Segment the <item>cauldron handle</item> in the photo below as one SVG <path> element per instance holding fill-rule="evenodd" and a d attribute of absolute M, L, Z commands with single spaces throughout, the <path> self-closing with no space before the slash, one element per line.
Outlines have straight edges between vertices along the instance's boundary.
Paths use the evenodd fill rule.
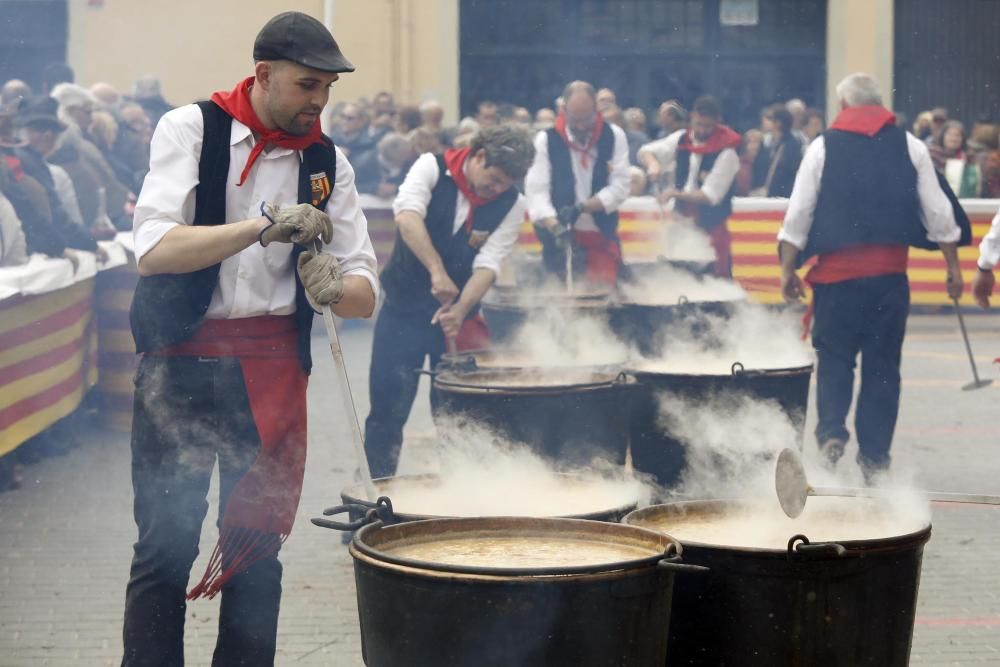
<path fill-rule="evenodd" d="M 742 375 L 746 371 L 744 366 L 741 362 L 737 361 L 732 364 L 731 369 L 731 374 L 734 376 Z"/>
<path fill-rule="evenodd" d="M 657 562 L 657 569 L 668 572 L 675 573 L 700 573 L 709 572 L 710 568 L 703 566 L 683 563 L 679 562 L 682 557 L 682 548 L 680 544 L 676 542 L 671 542 L 668 546 L 664 553 L 664 557 Z"/>
<path fill-rule="evenodd" d="M 677 305 L 685 305 L 689 303 L 689 298 L 685 295 L 680 295 L 678 298 Z"/>
<path fill-rule="evenodd" d="M 393 512 L 391 500 L 386 496 L 380 496 L 373 507 L 360 504 L 346 504 L 326 509 L 322 514 L 329 516 L 352 511 L 359 511 L 363 514 L 362 518 L 349 522 L 341 522 L 320 518 L 314 518 L 310 521 L 317 526 L 348 532 L 353 532 L 369 524 L 379 521 L 384 525 L 390 525 L 396 523 L 396 518 Z"/>
<path fill-rule="evenodd" d="M 789 539 L 787 549 L 790 556 L 795 555 L 823 557 L 824 556 L 835 556 L 840 557 L 846 554 L 847 550 L 841 544 L 833 543 L 822 543 L 812 544 L 806 536 L 800 534 L 794 536 Z"/>

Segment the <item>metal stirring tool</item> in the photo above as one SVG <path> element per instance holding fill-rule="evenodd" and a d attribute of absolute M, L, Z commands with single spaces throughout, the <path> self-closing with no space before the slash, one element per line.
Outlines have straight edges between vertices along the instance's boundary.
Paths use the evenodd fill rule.
<path fill-rule="evenodd" d="M 775 484 L 779 502 L 785 514 L 794 519 L 802 514 L 809 496 L 869 497 L 873 498 L 889 496 L 887 491 L 869 488 L 835 487 L 815 487 L 809 484 L 799 453 L 787 447 L 778 456 L 775 472 Z M 1000 505 L 1000 496 L 934 492 L 922 492 L 929 501 L 989 505 Z"/>

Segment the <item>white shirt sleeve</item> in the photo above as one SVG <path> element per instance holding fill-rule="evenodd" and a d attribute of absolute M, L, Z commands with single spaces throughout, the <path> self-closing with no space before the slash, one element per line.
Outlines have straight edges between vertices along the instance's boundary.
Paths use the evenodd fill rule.
<path fill-rule="evenodd" d="M 643 145 L 638 152 L 638 157 L 640 158 L 647 154 L 653 155 L 663 167 L 673 164 L 676 158 L 676 152 L 680 139 L 686 130 L 679 130 L 660 139 L 655 140 Z"/>
<path fill-rule="evenodd" d="M 527 205 L 524 195 L 519 195 L 513 206 L 497 228 L 489 237 L 476 256 L 473 263 L 473 270 L 483 268 L 492 270 L 495 275 L 499 275 L 502 263 L 513 249 L 518 238 L 521 226 L 524 222 Z"/>
<path fill-rule="evenodd" d="M 336 177 L 334 187 L 325 210 L 333 223 L 332 243 L 325 245 L 324 250 L 338 259 L 344 275 L 361 275 L 368 280 L 377 299 L 379 294 L 378 269 L 376 256 L 368 232 L 367 221 L 360 204 L 360 199 L 355 186 L 355 174 L 353 168 L 338 147 L 336 151 Z"/>
<path fill-rule="evenodd" d="M 740 162 L 737 152 L 731 148 L 726 148 L 720 152 L 712 168 L 700 189 L 706 196 L 713 207 L 718 205 L 729 191 L 740 168 Z"/>
<path fill-rule="evenodd" d="M 614 145 L 612 157 L 609 166 L 609 179 L 607 185 L 595 194 L 604 207 L 605 212 L 610 213 L 616 211 L 629 194 L 631 181 L 629 171 L 630 165 L 629 161 L 627 137 L 622 129 L 617 126 L 608 124 L 614 136 Z M 604 165 L 595 164 L 594 169 L 601 168 Z"/>
<path fill-rule="evenodd" d="M 398 215 L 404 211 L 412 211 L 422 218 L 426 218 L 427 208 L 429 204 L 433 190 L 440 176 L 440 171 L 436 156 L 431 153 L 425 153 L 418 158 L 411 167 L 398 191 L 393 203 L 393 214 Z"/>
<path fill-rule="evenodd" d="M 12 266 L 25 264 L 28 260 L 26 241 L 21 222 L 16 213 L 15 209 L 6 197 L 0 192 L 0 266 Z"/>
<path fill-rule="evenodd" d="M 959 241 L 962 232 L 955 221 L 953 208 L 947 196 L 940 186 L 927 146 L 913 135 L 906 133 L 908 152 L 917 173 L 917 191 L 921 212 L 921 221 L 927 231 L 928 240 L 938 243 L 953 243 Z"/>
<path fill-rule="evenodd" d="M 193 224 L 195 201 L 195 189 L 199 181 L 199 163 L 203 133 L 203 119 L 198 105 L 191 104 L 172 110 L 163 116 L 155 128 L 150 147 L 150 169 L 146 176 L 136 204 L 133 226 L 136 262 L 160 242 L 164 235 L 179 224 Z"/>
<path fill-rule="evenodd" d="M 534 160 L 525 177 L 525 193 L 529 217 L 533 221 L 556 217 L 557 213 L 551 200 L 551 165 L 549 160 L 547 135 L 547 131 L 539 131 L 534 139 L 535 155 Z"/>
<path fill-rule="evenodd" d="M 825 143 L 823 137 L 819 136 L 809 146 L 801 162 L 787 207 L 783 225 L 778 235 L 778 240 L 787 242 L 800 250 L 804 249 L 812 225 L 820 188 L 820 183 L 825 162 Z"/>
<path fill-rule="evenodd" d="M 988 270 L 995 268 L 1000 261 L 1000 210 L 992 220 L 991 228 L 983 238 L 979 246 L 980 254 L 978 261 L 978 266 L 983 269 Z"/>

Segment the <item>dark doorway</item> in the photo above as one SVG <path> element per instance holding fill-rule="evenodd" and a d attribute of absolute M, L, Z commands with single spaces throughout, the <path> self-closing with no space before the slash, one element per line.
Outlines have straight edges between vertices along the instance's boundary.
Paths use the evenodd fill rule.
<path fill-rule="evenodd" d="M 894 107 L 905 112 L 912 118 L 921 111 L 941 106 L 948 108 L 951 117 L 971 123 L 983 117 L 1000 121 L 1000 43 L 996 35 L 996 28 L 1000 23 L 1000 3 L 993 0 L 950 0 L 944 3 L 937 0 L 896 0 L 895 17 Z"/>
<path fill-rule="evenodd" d="M 67 55 L 68 27 L 68 15 L 67 0 L 0 0 L 0 83 L 15 78 L 25 80 L 36 91 L 40 90 L 43 69 L 50 63 L 65 63 Z"/>
<path fill-rule="evenodd" d="M 552 105 L 565 83 L 577 78 L 614 89 L 621 107 L 638 106 L 653 112 L 663 100 L 675 98 L 687 107 L 700 94 L 712 93 L 721 98 L 728 122 L 741 129 L 757 125 L 762 106 L 800 96 L 809 106 L 825 106 L 825 60 L 826 0 L 759 0 L 759 25 L 742 27 L 721 26 L 719 0 L 462 0 L 460 24 L 460 83 L 462 112 L 471 114 L 480 100 L 506 101 L 532 109 Z"/>

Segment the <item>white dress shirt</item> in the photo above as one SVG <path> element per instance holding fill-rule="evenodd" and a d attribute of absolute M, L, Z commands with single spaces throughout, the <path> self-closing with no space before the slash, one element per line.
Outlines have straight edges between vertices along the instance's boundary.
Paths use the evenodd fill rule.
<path fill-rule="evenodd" d="M 393 204 L 394 216 L 409 210 L 425 220 L 432 192 L 440 177 L 440 171 L 436 155 L 429 153 L 424 153 L 413 164 L 399 189 Z M 512 250 L 517 240 L 521 224 L 524 222 L 526 205 L 524 196 L 519 194 L 516 201 L 499 225 L 478 251 L 473 263 L 473 270 L 482 268 L 491 270 L 498 276 L 502 262 Z M 459 190 L 457 194 L 456 210 L 453 225 L 453 236 L 463 227 L 469 214 L 470 205 L 466 196 Z"/>
<path fill-rule="evenodd" d="M 713 167 L 702 184 L 698 183 L 703 155 L 698 153 L 691 153 L 687 180 L 682 190 L 684 192 L 694 192 L 700 190 L 704 193 L 712 206 L 718 205 L 729 191 L 740 168 L 739 156 L 734 148 L 726 148 L 719 152 Z M 652 154 L 663 165 L 671 165 L 671 170 L 676 171 L 676 159 L 679 143 L 687 130 L 681 129 L 663 138 L 646 144 L 640 148 L 639 155 Z M 694 145 L 703 143 L 695 140 Z"/>
<path fill-rule="evenodd" d="M 606 213 L 614 213 L 629 195 L 630 181 L 627 137 L 623 130 L 615 125 L 606 123 L 605 127 L 613 132 L 614 146 L 609 166 L 609 176 L 607 185 L 595 194 L 593 190 L 593 175 L 597 157 L 597 146 L 592 147 L 587 154 L 587 166 L 583 164 L 582 151 L 570 150 L 572 168 L 575 181 L 576 201 L 582 203 L 594 195 L 600 200 Z M 530 219 L 534 221 L 558 217 L 551 199 L 551 165 L 548 149 L 548 131 L 539 131 L 534 139 L 535 157 L 525 179 L 525 191 Z M 590 213 L 583 213 L 578 220 L 574 228 L 585 231 L 598 231 Z"/>
<path fill-rule="evenodd" d="M 951 204 L 940 186 L 926 145 L 911 134 L 907 133 L 907 144 L 909 156 L 917 172 L 917 192 L 920 205 L 921 221 L 927 232 L 927 239 L 937 243 L 954 243 L 960 239 L 961 231 L 956 222 Z M 825 140 L 820 135 L 810 145 L 800 165 L 786 212 L 783 225 L 778 235 L 779 241 L 786 241 L 800 250 L 804 249 L 813 222 L 825 160 Z"/>
<path fill-rule="evenodd" d="M 995 268 L 1000 261 L 1000 210 L 992 220 L 991 228 L 983 238 L 979 246 L 980 254 L 978 261 L 978 266 L 985 270 L 991 270 Z"/>
<path fill-rule="evenodd" d="M 178 107 L 164 115 L 155 130 L 150 149 L 150 168 L 137 201 L 133 226 L 137 261 L 154 247 L 174 226 L 193 223 L 203 131 L 203 117 L 198 105 Z M 234 319 L 265 315 L 286 315 L 295 312 L 295 268 L 292 257 L 293 244 L 273 243 L 265 248 L 257 243 L 222 262 L 217 286 L 206 314 L 209 319 Z M 233 119 L 230 137 L 230 160 L 226 193 L 226 223 L 259 217 L 261 201 L 281 207 L 298 204 L 300 152 L 276 146 L 260 156 L 242 186 L 236 186 L 255 141 L 250 128 Z M 376 257 L 367 230 L 367 224 L 354 183 L 354 170 L 338 149 L 336 155 L 336 176 L 326 210 L 333 223 L 333 240 L 323 249 L 338 259 L 345 275 L 359 275 L 369 280 L 376 295 L 378 290 Z"/>

